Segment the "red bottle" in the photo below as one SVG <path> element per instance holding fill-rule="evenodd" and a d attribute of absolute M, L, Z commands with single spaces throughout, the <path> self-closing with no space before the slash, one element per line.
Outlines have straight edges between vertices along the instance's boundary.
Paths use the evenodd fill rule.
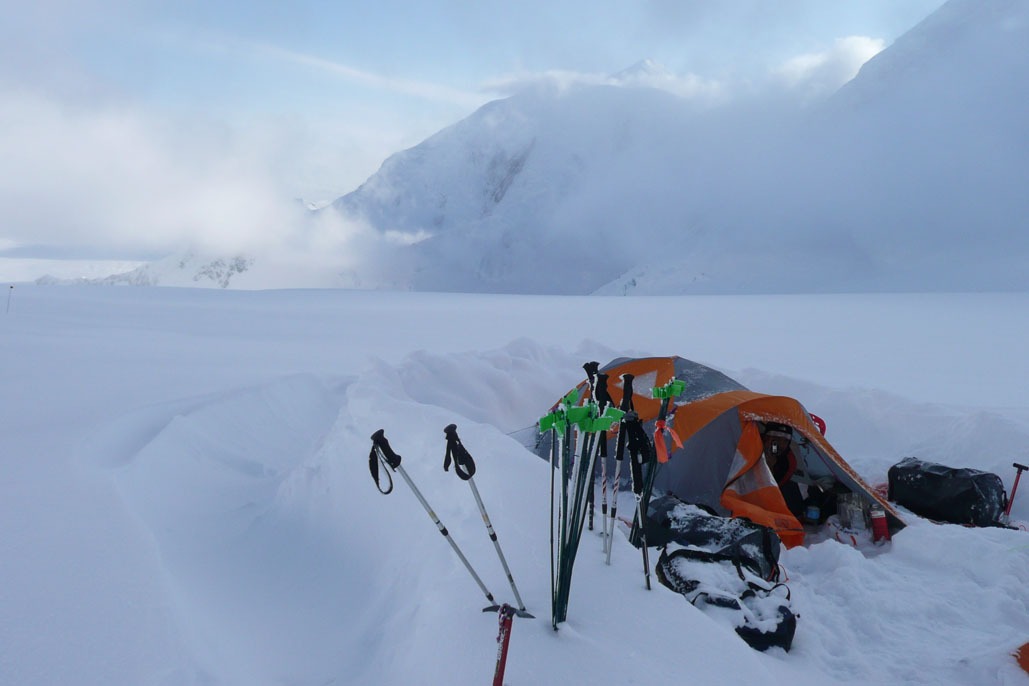
<path fill-rule="evenodd" d="M 870 510 L 870 515 L 872 527 L 873 541 L 875 542 L 891 540 L 885 511 L 881 506 L 873 505 Z"/>

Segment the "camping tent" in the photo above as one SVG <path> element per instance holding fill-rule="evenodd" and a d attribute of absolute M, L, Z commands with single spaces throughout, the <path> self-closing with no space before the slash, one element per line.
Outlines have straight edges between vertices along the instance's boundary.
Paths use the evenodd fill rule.
<path fill-rule="evenodd" d="M 869 503 L 878 503 L 885 511 L 891 532 L 905 525 L 890 504 L 865 483 L 828 442 L 806 409 L 796 399 L 753 392 L 716 370 L 680 357 L 618 358 L 599 370 L 609 376 L 608 389 L 616 406 L 622 402 L 622 374 L 634 374 L 634 407 L 642 420 L 652 425 L 659 412 L 661 402 L 652 398 L 649 389 L 664 385 L 674 378 L 685 381 L 685 391 L 676 399 L 667 422 L 684 444 L 656 471 L 654 490 L 669 492 L 687 502 L 709 506 L 722 514 L 743 517 L 775 529 L 788 548 L 804 543 L 804 527 L 790 510 L 762 454 L 761 424 L 770 421 L 793 427 L 792 451 L 797 461 L 797 470 L 813 480 L 828 476 Z M 590 392 L 585 380 L 579 387 L 585 396 Z"/>

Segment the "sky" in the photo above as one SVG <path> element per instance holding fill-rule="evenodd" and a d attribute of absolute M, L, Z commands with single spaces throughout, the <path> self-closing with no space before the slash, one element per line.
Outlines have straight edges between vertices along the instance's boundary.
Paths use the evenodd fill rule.
<path fill-rule="evenodd" d="M 1029 294 L 939 294 L 637 297 L 630 300 L 637 319 L 655 326 L 603 326 L 627 299 L 300 289 L 255 291 L 19 285 L 0 311 L 0 375 L 10 398 L 0 414 L 0 683 L 26 685 L 280 686 L 284 684 L 405 685 L 430 681 L 465 686 L 488 684 L 496 656 L 497 616 L 480 611 L 487 602 L 401 477 L 388 497 L 378 493 L 368 473 L 369 436 L 381 427 L 422 494 L 499 603 L 515 600 L 468 486 L 443 468 L 445 426 L 453 423 L 476 464 L 474 479 L 524 603 L 536 619 L 514 619 L 505 684 L 891 684 L 1025 686 L 1027 679 L 1010 654 L 1029 639 L 1029 532 L 931 523 L 900 508 L 906 527 L 880 548 L 858 533 L 858 545 L 835 541 L 830 527 L 810 528 L 805 545 L 781 551 L 791 610 L 800 615 L 791 652 L 756 653 L 730 627 L 739 617 L 693 606 L 654 579 L 646 591 L 639 554 L 616 526 L 608 567 L 597 530 L 584 532 L 575 561 L 567 620 L 555 634 L 550 625 L 549 468 L 531 449 L 533 423 L 582 378 L 584 361 L 675 353 L 717 368 L 756 392 L 794 397 L 827 422 L 826 438 L 869 485 L 885 483 L 889 467 L 907 456 L 993 472 L 1012 493 L 1015 462 L 1029 464 L 1029 363 L 1023 343 L 1029 333 Z M 1028 474 L 1013 499 L 1012 522 L 1029 526 Z M 802 313 L 816 324 L 798 336 L 795 318 L 782 312 Z M 632 512 L 631 489 L 621 488 L 618 514 Z"/>
<path fill-rule="evenodd" d="M 216 248 L 235 245 L 241 236 L 276 230 L 289 221 L 294 199 L 319 205 L 358 187 L 386 157 L 467 116 L 482 104 L 540 80 L 603 79 L 645 59 L 653 60 L 673 76 L 664 85 L 687 96 L 699 90 L 726 97 L 760 88 L 789 89 L 803 83 L 831 89 L 852 76 L 865 61 L 942 4 L 942 0 L 874 0 L 762 2 L 615 2 L 598 11 L 596 3 L 354 2 L 236 3 L 44 0 L 7 7 L 0 35 L 0 257 L 142 259 L 202 238 Z"/>

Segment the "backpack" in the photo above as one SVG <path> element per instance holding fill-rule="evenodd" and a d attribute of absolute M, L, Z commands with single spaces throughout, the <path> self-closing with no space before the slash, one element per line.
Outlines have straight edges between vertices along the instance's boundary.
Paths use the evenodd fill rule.
<path fill-rule="evenodd" d="M 690 603 L 708 613 L 727 614 L 737 634 L 752 647 L 762 652 L 776 646 L 789 652 L 796 631 L 797 617 L 790 608 L 790 592 L 786 584 L 764 582 L 736 560 L 727 560 L 724 555 L 685 548 L 670 550 L 667 546 L 662 552 L 655 569 L 657 578 L 662 584 L 685 597 Z"/>
<path fill-rule="evenodd" d="M 743 518 L 732 518 L 719 516 L 708 507 L 686 503 L 671 494 L 650 500 L 645 531 L 648 545 L 660 547 L 673 543 L 696 550 L 706 551 L 721 561 L 735 561 L 765 580 L 776 581 L 779 577 L 778 561 L 781 553 L 781 541 L 773 529 L 752 522 Z"/>
<path fill-rule="evenodd" d="M 651 500 L 646 528 L 647 544 L 664 547 L 654 570 L 659 582 L 685 597 L 690 603 L 706 612 L 728 615 L 736 633 L 753 648 L 763 651 L 775 646 L 790 651 L 798 617 L 790 610 L 790 592 L 786 584 L 778 583 L 781 542 L 774 530 L 745 519 L 722 517 L 705 507 L 685 503 L 670 494 Z"/>

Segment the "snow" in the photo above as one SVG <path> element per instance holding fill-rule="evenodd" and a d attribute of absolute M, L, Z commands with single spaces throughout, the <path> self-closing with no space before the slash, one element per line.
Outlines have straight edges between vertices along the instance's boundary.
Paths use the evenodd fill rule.
<path fill-rule="evenodd" d="M 611 567 L 604 565 L 600 537 L 585 533 L 576 563 L 567 623 L 555 634 L 549 622 L 548 470 L 512 434 L 530 425 L 582 376 L 581 363 L 635 354 L 678 354 L 718 368 L 756 391 L 792 394 L 828 422 L 828 438 L 868 482 L 883 482 L 888 467 L 906 455 L 998 473 L 1010 491 L 1014 461 L 1027 462 L 1029 367 L 1020 343 L 1029 335 L 1029 295 L 989 294 L 588 298 L 307 290 L 283 291 L 18 286 L 0 323 L 0 363 L 6 391 L 0 422 L 0 682 L 14 684 L 488 684 L 496 655 L 497 616 L 480 612 L 486 600 L 401 479 L 388 497 L 378 493 L 366 470 L 371 433 L 382 427 L 405 467 L 498 601 L 514 601 L 468 486 L 442 469 L 445 425 L 454 423 L 477 464 L 475 479 L 523 598 L 537 619 L 514 619 L 506 684 L 724 682 L 812 684 L 1029 684 L 1010 653 L 1029 639 L 1029 533 L 937 525 L 911 515 L 890 546 L 868 554 L 828 539 L 784 552 L 782 560 L 800 619 L 792 652 L 757 653 L 744 644 L 721 617 L 700 611 L 660 585 L 645 591 L 637 552 L 616 532 Z M 1014 500 L 1013 520 L 1029 521 L 1028 491 Z"/>

